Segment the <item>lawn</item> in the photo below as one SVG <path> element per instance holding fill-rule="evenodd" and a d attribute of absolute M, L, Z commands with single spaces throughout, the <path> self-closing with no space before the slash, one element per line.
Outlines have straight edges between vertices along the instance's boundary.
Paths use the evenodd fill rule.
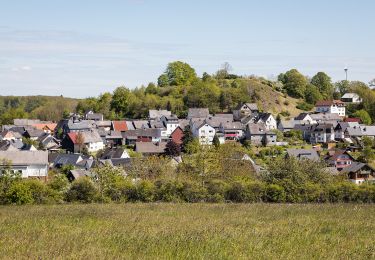
<path fill-rule="evenodd" d="M 375 206 L 369 205 L 342 204 L 332 205 L 233 204 L 93 204 L 83 205 L 0 206 L 0 258 L 13 259 L 37 258 L 44 259 L 68 258 L 73 259 L 110 259 L 114 258 L 135 259 L 306 259 L 314 258 L 345 259 L 367 259 L 375 257 Z"/>

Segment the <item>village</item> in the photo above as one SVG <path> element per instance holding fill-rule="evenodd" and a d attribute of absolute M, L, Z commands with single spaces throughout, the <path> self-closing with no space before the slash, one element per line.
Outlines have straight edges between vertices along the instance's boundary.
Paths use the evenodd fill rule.
<path fill-rule="evenodd" d="M 278 147 L 277 152 L 268 154 L 270 156 L 283 156 L 325 163 L 328 175 L 344 174 L 349 181 L 358 184 L 375 181 L 375 170 L 369 161 L 359 157 L 367 148 L 367 143 L 375 138 L 375 125 L 364 125 L 359 118 L 347 118 L 345 109 L 348 104 L 358 104 L 363 101 L 356 93 L 347 93 L 339 100 L 323 100 L 316 103 L 314 112 L 304 112 L 293 118 L 286 120 L 265 111 L 259 111 L 257 103 L 242 103 L 231 113 L 223 113 L 211 114 L 208 108 L 189 108 L 187 118 L 179 118 L 167 110 L 149 110 L 148 118 L 127 120 L 106 120 L 102 114 L 88 111 L 83 115 L 71 113 L 69 117 L 58 122 L 43 121 L 35 119 L 14 119 L 13 125 L 3 125 L 0 135 L 0 161 L 2 168 L 10 166 L 12 171 L 19 173 L 24 178 L 38 178 L 47 181 L 49 170 L 71 167 L 66 177 L 71 181 L 84 176 L 92 176 L 91 170 L 96 166 L 106 164 L 113 166 L 126 168 L 131 167 L 133 161 L 141 157 L 156 156 L 169 156 L 177 164 L 183 161 L 184 135 L 188 132 L 204 147 L 216 146 L 226 143 L 239 143 L 252 149 L 252 156 L 246 156 L 256 170 L 267 171 L 267 165 L 263 165 L 257 157 L 267 149 Z"/>

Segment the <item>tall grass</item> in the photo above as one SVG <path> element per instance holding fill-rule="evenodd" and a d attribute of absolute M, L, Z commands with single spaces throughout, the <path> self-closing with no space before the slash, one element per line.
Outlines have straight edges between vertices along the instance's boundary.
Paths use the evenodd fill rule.
<path fill-rule="evenodd" d="M 11 206 L 0 206 L 0 258 L 17 259 L 54 259 L 58 258 L 81 259 L 252 259 L 319 259 L 323 258 L 336 259 L 367 259 L 375 257 L 374 235 L 375 223 L 375 207 L 371 205 L 336 204 L 336 205 L 239 204 L 153 204 L 114 204 Z"/>

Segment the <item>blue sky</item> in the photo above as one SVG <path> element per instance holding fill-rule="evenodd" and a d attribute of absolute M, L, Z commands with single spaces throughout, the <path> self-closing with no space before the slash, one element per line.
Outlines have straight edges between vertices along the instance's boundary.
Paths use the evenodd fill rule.
<path fill-rule="evenodd" d="M 95 96 L 103 92 L 111 91 L 121 84 L 131 88 L 153 81 L 163 72 L 168 62 L 182 60 L 192 65 L 199 75 L 204 72 L 213 73 L 226 61 L 233 66 L 233 73 L 248 75 L 254 74 L 271 78 L 291 68 L 296 68 L 310 77 L 319 71 L 325 71 L 336 81 L 344 78 L 344 67 L 349 67 L 349 79 L 367 82 L 375 77 L 375 21 L 373 16 L 375 1 L 323 0 L 306 1 L 284 0 L 243 1 L 197 0 L 182 1 L 164 0 L 32 0 L 0 0 L 0 95 L 61 95 L 75 97 Z"/>

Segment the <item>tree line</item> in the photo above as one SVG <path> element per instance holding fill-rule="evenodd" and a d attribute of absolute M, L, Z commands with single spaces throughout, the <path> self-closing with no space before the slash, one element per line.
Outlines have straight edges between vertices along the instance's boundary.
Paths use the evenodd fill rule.
<path fill-rule="evenodd" d="M 187 152 L 181 163 L 177 164 L 172 157 L 148 157 L 135 159 L 129 167 L 114 167 L 107 164 L 101 165 L 93 169 L 90 176 L 85 177 L 69 182 L 67 177 L 70 167 L 65 167 L 58 172 L 51 170 L 48 182 L 43 182 L 36 179 L 21 179 L 20 176 L 8 169 L 4 169 L 0 179 L 0 204 L 84 203 L 167 202 L 186 202 L 190 203 L 203 202 L 239 202 L 320 203 L 352 202 L 369 203 L 375 203 L 375 184 L 369 184 L 357 185 L 348 181 L 346 176 L 341 174 L 335 175 L 330 174 L 323 163 L 293 158 L 278 157 L 273 159 L 266 170 L 256 170 L 251 162 L 245 158 L 251 152 L 238 144 L 225 144 L 217 147 L 209 147 L 199 146 Z"/>

